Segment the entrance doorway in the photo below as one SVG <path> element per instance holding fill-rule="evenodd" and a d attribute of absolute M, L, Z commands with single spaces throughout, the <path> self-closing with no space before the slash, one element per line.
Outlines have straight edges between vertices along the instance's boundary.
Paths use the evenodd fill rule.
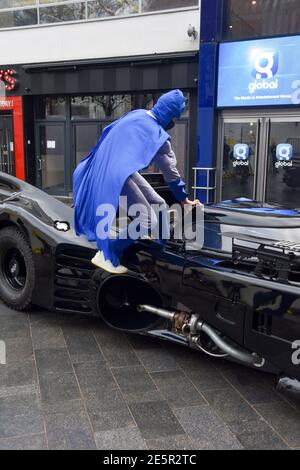
<path fill-rule="evenodd" d="M 225 200 L 239 198 L 247 198 L 291 208 L 300 207 L 300 114 L 294 114 L 290 111 L 277 113 L 267 111 L 258 113 L 223 113 L 220 118 L 219 163 L 217 167 L 221 169 L 219 176 L 217 200 Z"/>
<path fill-rule="evenodd" d="M 12 113 L 0 113 L 0 171 L 15 176 L 15 166 L 14 145 L 13 120 Z"/>

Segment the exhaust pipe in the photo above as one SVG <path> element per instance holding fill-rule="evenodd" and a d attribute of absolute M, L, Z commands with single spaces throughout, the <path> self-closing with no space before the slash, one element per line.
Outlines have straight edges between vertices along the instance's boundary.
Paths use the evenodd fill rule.
<path fill-rule="evenodd" d="M 139 305 L 136 309 L 140 312 L 148 312 L 168 320 L 174 325 L 179 317 L 184 318 L 184 322 L 182 325 L 182 332 L 186 334 L 188 332 L 190 339 L 197 345 L 197 335 L 203 331 L 214 343 L 221 351 L 238 361 L 250 366 L 252 366 L 260 368 L 264 366 L 265 360 L 255 353 L 252 354 L 241 350 L 233 346 L 220 337 L 214 328 L 200 320 L 197 315 L 192 315 L 184 314 L 175 311 L 173 312 L 163 309 L 153 307 L 149 305 Z M 176 328 L 178 331 L 178 323 Z"/>
<path fill-rule="evenodd" d="M 174 321 L 176 313 L 178 313 L 176 311 L 172 312 L 165 310 L 166 309 L 156 308 L 155 307 L 148 305 L 138 305 L 137 308 L 138 312 L 147 312 L 158 316 L 168 320 L 172 322 Z"/>

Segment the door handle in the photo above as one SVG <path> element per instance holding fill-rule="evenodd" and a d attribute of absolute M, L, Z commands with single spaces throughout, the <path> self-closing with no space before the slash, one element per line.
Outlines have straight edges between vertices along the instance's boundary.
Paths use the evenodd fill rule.
<path fill-rule="evenodd" d="M 42 171 L 42 168 L 43 162 L 42 158 L 39 158 L 37 159 L 38 163 L 38 171 Z"/>

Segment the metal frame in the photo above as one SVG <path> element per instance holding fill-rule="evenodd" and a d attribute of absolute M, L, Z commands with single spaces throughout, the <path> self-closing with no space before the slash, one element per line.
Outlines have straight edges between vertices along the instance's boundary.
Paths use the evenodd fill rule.
<path fill-rule="evenodd" d="M 206 191 L 206 199 L 205 203 L 209 203 L 210 201 L 210 192 L 216 190 L 216 183 L 215 186 L 210 186 L 211 178 L 211 174 L 212 172 L 216 172 L 216 168 L 211 168 L 195 167 L 193 168 L 194 174 L 194 185 L 192 188 L 194 191 L 194 199 L 196 199 L 197 195 L 197 191 Z M 197 186 L 198 177 L 198 173 L 199 171 L 206 172 L 206 179 L 207 185 L 203 187 L 204 186 Z M 213 179 L 216 180 L 216 177 Z"/>
<path fill-rule="evenodd" d="M 224 125 L 230 123 L 246 123 L 250 121 L 256 121 L 258 128 L 258 134 L 256 146 L 256 157 L 254 191 L 253 198 L 263 202 L 266 201 L 267 178 L 268 158 L 261 158 L 262 155 L 268 155 L 268 151 L 271 125 L 275 122 L 279 123 L 300 121 L 300 112 L 296 109 L 269 109 L 271 108 L 264 109 L 260 108 L 258 109 L 232 110 L 220 112 L 218 126 L 218 143 L 217 166 L 218 169 L 216 187 L 217 185 L 216 196 L 217 200 L 222 200 L 223 155 L 224 131 Z"/>
<path fill-rule="evenodd" d="M 69 183 L 68 180 L 68 174 L 67 169 L 70 165 L 69 156 L 70 152 L 68 152 L 68 144 L 66 128 L 66 121 L 61 120 L 49 121 L 40 121 L 36 122 L 35 143 L 36 153 L 35 157 L 37 170 L 36 173 L 36 182 L 38 187 L 42 188 L 43 184 L 42 178 L 42 174 L 43 168 L 41 163 L 39 168 L 39 163 L 41 162 L 40 147 L 40 128 L 43 126 L 62 126 L 64 131 L 64 188 L 64 192 L 67 192 Z"/>

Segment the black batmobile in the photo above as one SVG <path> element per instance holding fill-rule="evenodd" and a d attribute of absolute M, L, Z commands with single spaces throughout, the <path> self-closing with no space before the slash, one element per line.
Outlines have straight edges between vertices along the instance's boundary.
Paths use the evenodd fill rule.
<path fill-rule="evenodd" d="M 97 247 L 75 234 L 73 222 L 74 212 L 72 208 L 28 184 L 0 172 L 0 297 L 12 309 L 25 310 L 34 305 L 57 312 L 74 313 L 97 316 L 115 329 L 154 336 L 196 349 L 214 357 L 224 357 L 255 368 L 300 381 L 300 213 L 245 200 L 230 201 L 205 207 L 204 222 L 204 245 L 191 248 L 186 240 L 171 239 L 163 249 L 151 240 L 142 240 L 126 251 L 122 261 L 129 269 L 128 275 L 114 276 L 95 268 L 91 262 Z"/>

